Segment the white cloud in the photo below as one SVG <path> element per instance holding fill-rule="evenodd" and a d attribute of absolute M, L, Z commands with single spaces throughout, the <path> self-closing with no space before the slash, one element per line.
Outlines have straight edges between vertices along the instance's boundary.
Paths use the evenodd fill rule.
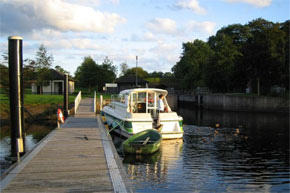
<path fill-rule="evenodd" d="M 257 7 L 265 7 L 269 6 L 272 2 L 272 0 L 225 0 L 228 2 L 232 3 L 236 3 L 241 2 L 251 4 Z"/>
<path fill-rule="evenodd" d="M 67 31 L 75 31 L 79 32 L 84 31 L 102 33 L 110 33 L 114 32 L 115 27 L 117 24 L 124 23 L 126 20 L 117 14 L 113 13 L 103 12 L 96 10 L 91 7 L 67 2 L 64 0 L 51 0 L 47 1 L 31 0 L 3 0 L 0 9 L 2 20 L 1 19 L 2 33 L 21 32 L 30 32 L 34 29 L 45 29 L 52 28 L 56 30 Z"/>
<path fill-rule="evenodd" d="M 208 34 L 212 34 L 214 31 L 216 24 L 216 23 L 208 21 L 203 22 L 191 21 L 189 21 L 187 27 L 188 25 L 188 30 L 199 32 L 205 33 Z"/>
<path fill-rule="evenodd" d="M 161 63 L 162 65 L 162 71 L 170 71 L 171 67 L 178 61 L 180 53 L 180 49 L 181 45 L 178 41 L 178 43 L 166 43 L 162 41 L 158 41 L 158 44 L 154 47 L 149 50 L 150 52 L 153 56 L 153 58 L 157 58 L 159 60 L 154 62 L 159 65 L 154 65 L 158 68 L 159 68 L 158 72 L 159 70 L 160 72 L 160 65 Z"/>
<path fill-rule="evenodd" d="M 146 23 L 146 27 L 153 32 L 157 33 L 168 34 L 173 34 L 177 33 L 176 21 L 166 18 L 156 18 Z"/>
<path fill-rule="evenodd" d="M 120 0 L 110 0 L 112 3 L 116 5 L 119 4 Z"/>
<path fill-rule="evenodd" d="M 160 54 L 161 55 L 167 55 L 172 52 L 176 50 L 177 48 L 176 44 L 168 43 L 162 42 L 164 41 L 158 41 L 158 45 L 151 49 L 150 50 L 151 52 Z"/>
<path fill-rule="evenodd" d="M 63 38 L 63 33 L 62 33 L 59 31 L 54 30 L 50 29 L 43 29 L 41 30 L 32 30 L 32 32 L 31 36 L 33 40 L 51 40 L 49 41 L 61 38 Z"/>
<path fill-rule="evenodd" d="M 149 41 L 155 41 L 157 39 L 155 35 L 154 34 L 150 32 L 146 32 L 144 35 L 144 40 Z"/>
<path fill-rule="evenodd" d="M 177 2 L 176 6 L 180 8 L 186 9 L 190 9 L 191 10 L 197 14 L 206 14 L 206 10 L 200 6 L 198 0 L 181 0 Z"/>
<path fill-rule="evenodd" d="M 90 6 L 97 6 L 101 4 L 100 0 L 66 0 L 69 2 L 79 4 Z"/>

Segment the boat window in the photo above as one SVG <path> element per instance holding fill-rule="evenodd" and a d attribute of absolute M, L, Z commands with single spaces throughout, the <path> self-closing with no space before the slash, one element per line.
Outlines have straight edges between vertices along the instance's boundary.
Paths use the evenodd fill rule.
<path fill-rule="evenodd" d="M 148 107 L 154 107 L 154 100 L 155 102 L 154 98 L 155 100 L 154 94 L 155 93 L 148 93 Z"/>
<path fill-rule="evenodd" d="M 126 99 L 127 95 L 121 94 L 118 95 L 118 100 L 117 101 L 122 103 L 125 104 L 126 102 L 127 97 Z"/>
<path fill-rule="evenodd" d="M 131 112 L 136 113 L 146 113 L 146 92 L 140 92 L 138 93 L 132 93 L 131 96 L 131 102 L 130 104 Z"/>
<path fill-rule="evenodd" d="M 138 103 L 143 103 L 141 102 L 145 103 L 146 101 L 146 92 L 142 92 L 138 93 Z"/>
<path fill-rule="evenodd" d="M 138 103 L 137 105 L 138 113 L 146 113 L 146 92 L 139 92 L 138 95 Z"/>
<path fill-rule="evenodd" d="M 131 96 L 131 103 L 130 104 L 131 112 L 136 113 L 137 113 L 137 93 L 132 93 Z"/>

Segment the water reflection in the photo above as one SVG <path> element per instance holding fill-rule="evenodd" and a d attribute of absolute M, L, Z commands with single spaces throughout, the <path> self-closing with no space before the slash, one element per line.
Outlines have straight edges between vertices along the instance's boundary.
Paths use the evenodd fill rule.
<path fill-rule="evenodd" d="M 148 187 L 150 187 L 149 189 L 155 190 L 159 189 L 166 184 L 168 179 L 168 175 L 171 173 L 171 169 L 175 167 L 176 164 L 179 159 L 182 152 L 183 140 L 179 139 L 180 140 L 163 140 L 160 151 L 156 152 L 155 154 L 149 155 L 125 155 L 123 162 L 126 167 L 127 172 L 134 185 L 135 185 L 137 190 L 148 190 Z"/>
<path fill-rule="evenodd" d="M 130 178 L 137 192 L 289 192 L 289 171 L 289 128 L 288 115 L 280 114 L 244 113 L 209 111 L 198 112 L 194 109 L 187 106 L 186 108 L 180 108 L 179 112 L 184 119 L 184 140 L 163 140 L 160 151 L 150 156 L 125 156 L 123 162 Z M 220 124 L 220 128 L 215 128 L 216 123 Z"/>
<path fill-rule="evenodd" d="M 45 121 L 43 122 L 39 122 L 31 124 L 25 124 L 26 132 L 25 142 L 26 144 L 25 148 L 26 152 L 27 152 L 33 149 L 38 142 L 39 141 L 54 129 L 56 126 L 55 122 L 49 121 Z M 6 134 L 2 136 L 1 135 L 0 144 L 0 159 L 1 175 L 9 168 L 12 163 L 9 159 L 11 149 L 10 142 L 10 128 L 7 124 L 6 126 L 1 125 L 1 134 Z"/>

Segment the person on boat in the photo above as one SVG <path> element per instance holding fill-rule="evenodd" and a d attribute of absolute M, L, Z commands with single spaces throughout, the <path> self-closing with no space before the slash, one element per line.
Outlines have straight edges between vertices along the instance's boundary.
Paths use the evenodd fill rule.
<path fill-rule="evenodd" d="M 164 97 L 161 93 L 159 96 L 159 100 L 157 102 L 157 117 L 158 115 L 157 124 L 157 129 L 159 129 L 162 125 L 160 123 L 160 113 L 163 113 L 165 108 L 164 103 L 163 101 Z"/>

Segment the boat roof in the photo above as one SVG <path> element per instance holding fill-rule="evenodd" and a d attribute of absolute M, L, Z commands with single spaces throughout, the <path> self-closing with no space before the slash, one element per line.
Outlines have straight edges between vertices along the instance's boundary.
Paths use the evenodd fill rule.
<path fill-rule="evenodd" d="M 121 91 L 120 94 L 129 94 L 133 92 L 150 92 L 150 91 L 161 93 L 165 96 L 168 94 L 168 91 L 166 90 L 154 88 L 138 88 L 134 89 L 129 89 Z"/>

